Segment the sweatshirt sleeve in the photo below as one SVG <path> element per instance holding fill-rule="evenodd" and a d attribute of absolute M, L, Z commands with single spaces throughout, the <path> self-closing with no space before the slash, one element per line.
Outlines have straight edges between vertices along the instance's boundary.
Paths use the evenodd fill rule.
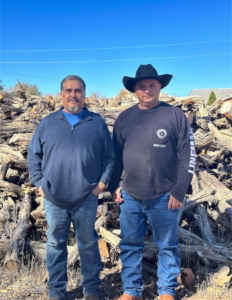
<path fill-rule="evenodd" d="M 178 201 L 183 202 L 186 192 L 188 187 L 191 182 L 192 178 L 195 168 L 196 156 L 193 133 L 187 118 L 182 112 L 178 119 L 179 123 L 177 127 L 178 127 L 177 138 L 177 150 L 179 157 L 179 162 L 177 179 L 176 183 L 172 189 L 171 188 L 170 194 L 178 200 Z"/>
<path fill-rule="evenodd" d="M 106 124 L 104 121 L 103 130 L 103 146 L 101 158 L 101 169 L 100 182 L 103 182 L 104 184 L 108 184 L 110 180 L 114 165 L 115 161 L 115 157 L 112 140 Z"/>
<path fill-rule="evenodd" d="M 41 123 L 40 123 L 35 132 L 32 138 L 28 148 L 28 167 L 30 175 L 30 179 L 31 183 L 35 185 L 38 189 L 41 185 L 41 180 L 43 176 L 42 171 L 42 166 L 43 152 L 41 142 Z"/>
<path fill-rule="evenodd" d="M 119 124 L 120 122 L 120 118 L 119 116 L 114 125 L 113 136 L 113 141 L 114 149 L 116 157 L 116 161 L 114 167 L 111 179 L 109 186 L 109 190 L 111 193 L 111 194 L 115 192 L 115 191 L 118 187 L 121 179 L 121 177 L 123 170 L 123 154 L 124 142 L 121 136 L 120 128 Z"/>

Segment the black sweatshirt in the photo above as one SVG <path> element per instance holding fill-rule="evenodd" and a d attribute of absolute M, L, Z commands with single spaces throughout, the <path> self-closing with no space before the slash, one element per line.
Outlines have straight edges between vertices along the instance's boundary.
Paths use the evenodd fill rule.
<path fill-rule="evenodd" d="M 183 202 L 185 194 L 190 183 L 194 172 L 196 155 L 195 150 L 192 131 L 185 115 L 180 109 L 172 106 L 161 101 L 157 106 L 151 109 L 139 109 L 138 105 L 134 105 L 120 114 L 114 125 L 113 139 L 116 157 L 116 162 L 109 188 L 111 192 L 115 191 L 119 185 L 123 169 L 126 172 L 124 178 L 120 185 L 128 194 L 137 199 L 144 200 L 150 200 L 160 196 L 165 193 L 168 192 L 179 201 Z"/>

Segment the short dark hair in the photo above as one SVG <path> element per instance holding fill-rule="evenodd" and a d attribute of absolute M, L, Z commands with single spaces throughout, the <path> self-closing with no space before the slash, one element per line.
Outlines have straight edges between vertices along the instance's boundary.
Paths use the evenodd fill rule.
<path fill-rule="evenodd" d="M 69 75 L 65 77 L 62 81 L 60 87 L 62 92 L 63 88 L 64 81 L 65 82 L 69 80 L 76 80 L 82 83 L 82 84 L 84 88 L 84 90 L 86 89 L 86 85 L 83 79 L 77 75 Z"/>

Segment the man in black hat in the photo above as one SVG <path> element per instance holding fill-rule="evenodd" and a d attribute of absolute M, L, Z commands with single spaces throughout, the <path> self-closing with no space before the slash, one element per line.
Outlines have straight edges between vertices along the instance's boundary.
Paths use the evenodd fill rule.
<path fill-rule="evenodd" d="M 161 89 L 168 85 L 172 78 L 170 74 L 159 75 L 151 64 L 139 66 L 135 78 L 123 77 L 123 83 L 126 89 L 137 94 L 139 103 L 122 112 L 115 123 L 113 137 L 116 156 L 116 163 L 109 188 L 115 200 L 120 203 L 121 242 L 120 243 L 122 267 L 122 277 L 124 293 L 118 300 L 132 300 L 141 299 L 143 287 L 142 276 L 142 262 L 143 238 L 146 232 L 148 220 L 153 230 L 153 238 L 159 249 L 158 257 L 159 261 L 158 272 L 158 290 L 161 300 L 174 300 L 176 287 L 178 286 L 177 279 L 180 269 L 180 259 L 178 247 L 178 212 L 182 205 L 186 191 L 191 181 L 195 166 L 195 150 L 192 131 L 184 113 L 179 109 L 163 102 L 159 101 L 159 94 Z M 124 179 L 120 182 L 123 169 L 125 173 Z"/>

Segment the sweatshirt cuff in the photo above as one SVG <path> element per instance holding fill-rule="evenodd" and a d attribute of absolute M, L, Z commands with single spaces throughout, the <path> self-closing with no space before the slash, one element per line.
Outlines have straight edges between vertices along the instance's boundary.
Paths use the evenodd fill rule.
<path fill-rule="evenodd" d="M 170 190 L 169 194 L 170 192 L 170 195 L 177 199 L 179 202 L 183 203 L 185 196 L 186 195 L 180 192 L 178 187 L 176 186 L 175 186 Z"/>
<path fill-rule="evenodd" d="M 108 189 L 112 195 L 118 188 L 119 186 L 119 184 L 115 183 L 117 184 L 114 183 L 113 185 L 113 182 L 110 182 L 108 188 Z"/>
<path fill-rule="evenodd" d="M 38 181 L 34 182 L 34 184 L 38 190 L 41 185 L 42 178 L 40 179 Z"/>

